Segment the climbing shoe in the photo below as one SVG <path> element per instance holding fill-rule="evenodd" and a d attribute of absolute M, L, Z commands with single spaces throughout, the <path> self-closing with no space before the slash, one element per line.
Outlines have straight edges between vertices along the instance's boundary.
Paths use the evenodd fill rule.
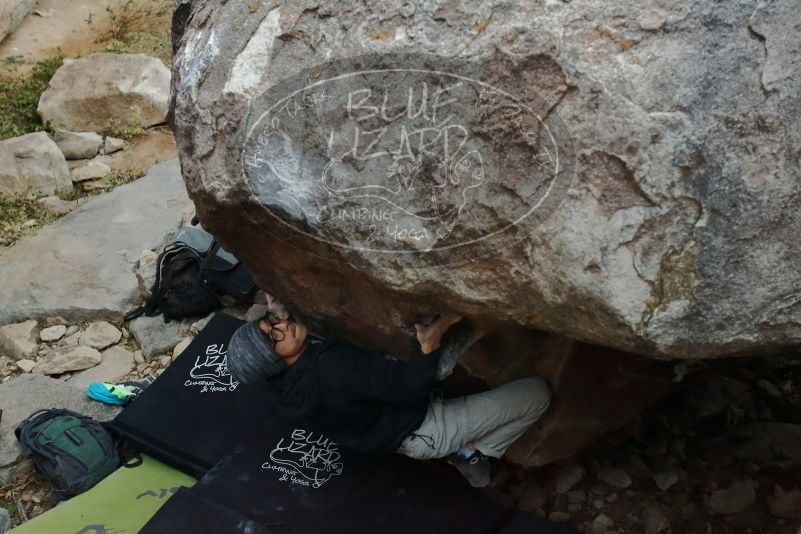
<path fill-rule="evenodd" d="M 454 466 L 473 487 L 485 487 L 490 483 L 491 477 L 491 467 L 489 457 L 483 455 L 480 451 L 476 450 L 471 455 L 467 456 L 458 453 L 450 455 L 447 459 L 448 463 Z"/>
<path fill-rule="evenodd" d="M 125 405 L 136 395 L 127 389 L 123 384 L 115 384 L 103 382 L 92 382 L 87 389 L 87 395 L 94 400 L 112 405 Z"/>

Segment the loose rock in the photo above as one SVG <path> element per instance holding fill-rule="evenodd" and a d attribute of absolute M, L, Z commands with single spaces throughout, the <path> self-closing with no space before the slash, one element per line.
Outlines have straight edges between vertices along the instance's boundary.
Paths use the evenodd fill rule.
<path fill-rule="evenodd" d="M 544 506 L 547 501 L 547 496 L 542 488 L 536 484 L 530 484 L 525 488 L 518 501 L 518 508 L 523 511 L 528 512 L 532 512 Z"/>
<path fill-rule="evenodd" d="M 111 168 L 107 165 L 99 161 L 93 160 L 86 164 L 71 171 L 71 178 L 73 182 L 81 182 L 103 178 L 111 172 Z"/>
<path fill-rule="evenodd" d="M 631 485 L 631 479 L 625 471 L 619 468 L 613 467 L 603 467 L 598 474 L 598 478 L 602 480 L 611 486 L 621 489 L 625 489 Z"/>
<path fill-rule="evenodd" d="M 32 371 L 36 364 L 35 360 L 25 359 L 21 359 L 16 362 L 16 364 L 23 372 L 28 373 Z"/>
<path fill-rule="evenodd" d="M 179 321 L 173 320 L 166 324 L 161 316 L 152 317 L 140 316 L 132 321 L 127 327 L 138 343 L 146 360 L 149 361 L 152 356 L 172 351 L 177 344 L 187 335 L 191 324 L 187 321 Z"/>
<path fill-rule="evenodd" d="M 556 492 L 559 493 L 565 493 L 572 489 L 575 485 L 581 481 L 585 470 L 579 465 L 574 462 L 563 467 L 557 472 L 555 480 Z"/>
<path fill-rule="evenodd" d="M 155 282 L 157 266 L 158 254 L 150 250 L 146 250 L 140 255 L 135 273 L 136 274 L 139 290 L 144 299 L 149 299 L 151 296 L 151 290 Z"/>
<path fill-rule="evenodd" d="M 0 42 L 18 27 L 25 17 L 30 11 L 36 2 L 36 0 L 15 0 L 11 1 L 4 1 L 0 2 Z"/>
<path fill-rule="evenodd" d="M 179 342 L 174 349 L 172 355 L 172 359 L 174 360 L 190 345 L 194 338 L 188 337 Z"/>
<path fill-rule="evenodd" d="M 801 491 L 797 490 L 793 490 L 788 492 L 777 492 L 774 496 L 767 499 L 768 508 L 773 515 L 777 517 L 792 519 L 801 518 Z"/>
<path fill-rule="evenodd" d="M 69 381 L 70 384 L 85 390 L 91 382 L 116 382 L 117 379 L 130 373 L 134 366 L 134 353 L 121 346 L 112 346 L 101 353 L 101 362 L 97 365 L 89 369 L 74 374 Z"/>
<path fill-rule="evenodd" d="M 98 321 L 90 324 L 83 333 L 80 339 L 80 344 L 85 345 L 100 350 L 115 344 L 119 342 L 122 336 L 121 332 L 113 325 L 105 321 Z"/>
<path fill-rule="evenodd" d="M 70 329 L 67 330 L 67 335 L 58 342 L 58 347 L 74 347 L 79 345 L 82 334 L 76 326 L 76 330 L 70 334 Z"/>
<path fill-rule="evenodd" d="M 54 141 L 62 152 L 67 160 L 82 159 L 88 159 L 96 156 L 103 141 L 101 136 L 94 132 L 74 132 L 66 130 L 56 130 L 54 136 Z"/>
<path fill-rule="evenodd" d="M 709 499 L 709 505 L 715 513 L 728 515 L 738 513 L 748 508 L 754 504 L 756 496 L 753 483 L 749 481 L 739 481 L 732 484 L 729 488 L 715 491 L 711 495 Z"/>
<path fill-rule="evenodd" d="M 586 502 L 587 498 L 586 492 L 582 489 L 572 490 L 567 492 L 568 501 L 571 503 L 575 503 L 582 504 Z"/>
<path fill-rule="evenodd" d="M 548 514 L 548 519 L 555 522 L 564 522 L 570 519 L 570 515 L 571 514 L 559 511 L 555 511 Z"/>
<path fill-rule="evenodd" d="M 103 150 L 103 154 L 108 155 L 117 152 L 124 149 L 126 145 L 126 143 L 123 139 L 107 136 L 104 141 Z"/>
<path fill-rule="evenodd" d="M 49 214 L 56 216 L 62 216 L 72 211 L 81 203 L 77 199 L 76 201 L 64 200 L 57 196 L 51 195 L 40 199 L 37 201 Z"/>
<path fill-rule="evenodd" d="M 214 316 L 214 312 L 204 318 L 194 322 L 190 328 L 190 333 L 195 336 L 199 334 L 202 330 Z"/>
<path fill-rule="evenodd" d="M 669 529 L 670 527 L 670 522 L 662 511 L 658 506 L 652 505 L 646 507 L 644 512 L 645 534 L 659 534 Z"/>
<path fill-rule="evenodd" d="M 55 350 L 51 352 L 37 363 L 34 370 L 37 373 L 49 375 L 55 375 L 71 371 L 78 371 L 90 368 L 101 362 L 101 353 L 92 347 L 84 346 L 77 347 L 66 347 Z"/>
<path fill-rule="evenodd" d="M 614 525 L 614 520 L 606 514 L 600 514 L 593 519 L 592 525 L 593 531 L 597 533 L 603 533 L 607 531 L 607 529 Z"/>
<path fill-rule="evenodd" d="M 0 349 L 13 359 L 20 359 L 28 357 L 34 354 L 37 349 L 37 335 L 38 325 L 36 320 L 29 320 L 19 323 L 10 324 L 0 327 Z"/>
<path fill-rule="evenodd" d="M 18 137 L 0 141 L 0 194 L 13 197 L 20 197 L 36 192 L 51 196 L 57 189 L 72 191 L 72 183 L 66 161 L 58 146 L 43 132 L 35 132 Z"/>
<path fill-rule="evenodd" d="M 170 72 L 160 60 L 140 54 L 97 53 L 77 59 L 66 59 L 50 81 L 49 87 L 40 98 L 37 111 L 43 122 L 74 131 L 107 132 L 114 123 L 109 121 L 117 120 L 119 127 L 150 127 L 164 122 L 169 94 Z"/>
<path fill-rule="evenodd" d="M 653 478 L 657 486 L 661 491 L 666 491 L 677 482 L 679 481 L 678 475 L 674 472 L 661 472 L 654 475 Z"/>
<path fill-rule="evenodd" d="M 67 325 L 55 325 L 41 330 L 40 334 L 40 340 L 44 342 L 51 342 L 56 341 L 62 338 L 66 333 L 67 329 Z"/>

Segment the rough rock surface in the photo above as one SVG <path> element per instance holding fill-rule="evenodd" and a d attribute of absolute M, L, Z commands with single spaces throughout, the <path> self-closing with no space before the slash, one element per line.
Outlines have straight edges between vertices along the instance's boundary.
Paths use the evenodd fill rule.
<path fill-rule="evenodd" d="M 85 164 L 72 170 L 71 173 L 71 178 L 73 182 L 82 182 L 102 178 L 109 174 L 111 171 L 111 167 L 100 161 L 96 160 L 92 160 Z"/>
<path fill-rule="evenodd" d="M 101 353 L 96 349 L 86 346 L 78 346 L 76 347 L 65 347 L 57 349 L 49 353 L 38 361 L 33 371 L 37 373 L 49 375 L 56 375 L 72 371 L 79 371 L 87 369 L 101 363 Z"/>
<path fill-rule="evenodd" d="M 491 385 L 533 373 L 545 375 L 554 387 L 554 402 L 539 428 L 509 451 L 515 459 L 536 465 L 569 454 L 653 400 L 670 383 L 671 371 L 617 351 L 597 349 L 538 332 L 547 331 L 579 341 L 662 359 L 720 357 L 800 342 L 801 332 L 797 235 L 801 230 L 798 159 L 801 64 L 797 56 L 801 35 L 792 29 L 795 2 L 707 4 L 683 0 L 669 4 L 615 2 L 605 4 L 502 2 L 397 5 L 323 1 L 247 7 L 242 2 L 192 2 L 176 26 L 170 117 L 178 142 L 185 182 L 205 227 L 250 268 L 261 286 L 290 305 L 293 313 L 321 332 L 335 332 L 368 346 L 400 354 L 409 350 L 415 319 L 448 308 L 494 330 L 464 361 L 465 368 Z M 456 248 L 450 256 L 423 254 L 400 238 L 402 254 L 368 251 L 362 234 L 370 228 L 351 210 L 329 225 L 320 222 L 321 206 L 343 190 L 330 186 L 349 174 L 336 165 L 373 164 L 330 157 L 326 143 L 304 142 L 285 133 L 308 118 L 310 132 L 325 120 L 325 101 L 341 93 L 309 92 L 270 111 L 279 121 L 258 122 L 287 93 L 284 81 L 305 68 L 303 84 L 323 79 L 331 70 L 315 68 L 325 60 L 348 58 L 369 52 L 424 52 L 466 60 L 492 84 L 508 89 L 552 125 L 560 118 L 571 138 L 576 170 L 570 189 L 540 225 L 513 227 L 514 242 L 473 256 Z M 471 199 L 464 235 L 509 222 L 507 207 L 529 197 L 537 167 L 525 164 L 523 144 L 509 143 L 510 119 L 504 116 L 475 130 L 488 146 L 485 195 Z M 383 123 L 371 115 L 364 130 L 376 131 Z M 407 174 L 401 174 L 404 193 L 412 190 Z M 257 141 L 269 157 L 250 148 Z M 409 192 L 407 204 L 421 200 Z"/>
<path fill-rule="evenodd" d="M 37 348 L 37 337 L 38 325 L 36 320 L 29 320 L 20 323 L 10 324 L 0 327 L 0 351 L 14 359 L 20 359 L 25 358 L 34 354 Z"/>
<path fill-rule="evenodd" d="M 83 199 L 74 200 L 76 201 L 64 200 L 57 196 L 48 196 L 39 199 L 38 201 L 47 212 L 58 217 L 62 216 L 77 208 Z"/>
<path fill-rule="evenodd" d="M 103 154 L 108 155 L 120 151 L 124 149 L 126 145 L 126 141 L 125 140 L 109 136 L 104 139 L 103 146 Z"/>
<path fill-rule="evenodd" d="M 16 362 L 17 366 L 25 373 L 30 373 L 35 367 L 36 363 L 34 360 L 26 359 L 21 359 Z"/>
<path fill-rule="evenodd" d="M 51 140 L 45 132 L 36 132 L 5 140 L 0 142 L 0 194 L 11 196 L 23 196 L 30 193 L 39 192 L 46 194 L 53 194 L 57 188 L 68 191 L 73 190 L 68 167 L 64 157 L 57 145 Z"/>
<path fill-rule="evenodd" d="M 105 321 L 98 321 L 90 324 L 84 331 L 79 341 L 80 345 L 88 346 L 97 349 L 103 349 L 119 342 L 122 336 L 121 331 L 111 324 Z"/>
<path fill-rule="evenodd" d="M 715 491 L 710 495 L 709 501 L 709 505 L 712 510 L 719 514 L 736 514 L 746 509 L 755 503 L 756 494 L 752 483 L 747 481 L 739 481 L 734 483 L 728 488 Z"/>
<path fill-rule="evenodd" d="M 55 325 L 41 330 L 39 336 L 41 341 L 46 342 L 51 342 L 56 341 L 62 338 L 66 333 L 67 329 L 66 325 L 60 324 L 62 325 Z"/>
<path fill-rule="evenodd" d="M 167 105 L 170 75 L 168 70 L 159 59 L 140 54 L 97 53 L 78 59 L 67 59 L 51 80 L 48 88 L 41 96 L 37 111 L 43 122 L 50 122 L 53 126 L 75 131 L 106 132 L 113 126 L 110 121 L 118 121 L 117 127 L 148 127 L 164 122 Z"/>
<path fill-rule="evenodd" d="M 118 407 L 112 407 L 89 399 L 83 391 L 59 380 L 36 374 L 25 374 L 14 378 L 0 386 L 0 406 L 3 410 L 3 416 L 0 420 L 0 465 L 5 466 L 21 457 L 22 450 L 13 433 L 15 427 L 24 419 L 37 410 L 48 408 L 65 408 L 101 421 L 110 420 L 120 411 Z M 0 485 L 6 484 L 14 470 L 14 466 L 0 468 Z"/>
<path fill-rule="evenodd" d="M 121 346 L 113 346 L 102 352 L 101 357 L 101 362 L 97 365 L 87 370 L 76 373 L 69 379 L 68 383 L 85 391 L 89 384 L 93 382 L 115 382 L 117 378 L 127 375 L 134 366 L 134 353 Z"/>
<path fill-rule="evenodd" d="M 35 4 L 37 0 L 0 0 L 0 42 L 7 35 L 16 29 Z"/>
<path fill-rule="evenodd" d="M 182 220 L 182 212 L 191 207 L 179 171 L 177 159 L 153 166 L 146 176 L 87 202 L 68 215 L 0 253 L 0 324 L 33 317 L 60 316 L 71 322 L 101 319 L 119 319 L 133 305 L 139 294 L 137 280 L 133 268 L 142 250 L 161 247 L 177 232 Z"/>
<path fill-rule="evenodd" d="M 103 141 L 103 138 L 95 132 L 73 132 L 65 130 L 57 130 L 54 135 L 54 140 L 66 159 L 70 160 L 75 159 L 86 159 L 94 157 L 98 152 Z"/>
<path fill-rule="evenodd" d="M 170 352 L 189 334 L 192 321 L 191 319 L 175 320 L 166 323 L 161 315 L 152 317 L 142 316 L 137 318 L 130 322 L 128 328 L 141 348 L 144 357 L 148 362 L 154 356 Z"/>

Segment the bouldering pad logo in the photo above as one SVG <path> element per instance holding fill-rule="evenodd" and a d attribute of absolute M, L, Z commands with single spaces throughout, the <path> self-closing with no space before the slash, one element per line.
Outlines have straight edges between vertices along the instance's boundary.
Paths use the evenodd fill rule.
<path fill-rule="evenodd" d="M 504 89 L 501 75 L 482 72 L 476 64 L 434 56 L 410 54 L 374 54 L 324 64 L 281 82 L 253 100 L 240 162 L 244 177 L 254 196 L 280 222 L 303 235 L 348 250 L 366 252 L 438 255 L 449 260 L 470 257 L 505 243 L 545 220 L 559 206 L 572 182 L 575 168 L 575 153 L 570 135 L 554 109 L 556 103 L 540 98 L 531 84 L 513 84 L 522 96 Z"/>
<path fill-rule="evenodd" d="M 274 470 L 280 473 L 279 481 L 284 481 L 291 484 L 319 488 L 333 477 L 341 475 L 344 470 L 338 445 L 322 435 L 302 429 L 294 429 L 289 437 L 281 438 L 269 455 L 269 460 L 263 463 L 261 468 Z"/>
<path fill-rule="evenodd" d="M 223 344 L 210 344 L 198 355 L 190 372 L 190 378 L 183 383 L 187 387 L 199 387 L 201 393 L 214 392 L 234 391 L 239 384 L 230 374 L 227 365 L 227 347 Z"/>

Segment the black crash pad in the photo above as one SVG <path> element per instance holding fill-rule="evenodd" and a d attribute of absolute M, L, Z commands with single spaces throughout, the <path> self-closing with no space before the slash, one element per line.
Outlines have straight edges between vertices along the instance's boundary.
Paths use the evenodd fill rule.
<path fill-rule="evenodd" d="M 234 382 L 227 371 L 226 360 L 228 340 L 243 321 L 223 313 L 217 313 L 193 341 L 182 353 L 141 396 L 124 409 L 111 423 L 112 428 L 141 449 L 162 460 L 197 477 L 201 476 L 235 448 L 243 434 L 260 425 L 270 425 L 271 414 L 267 411 L 264 391 L 257 387 L 248 387 Z"/>
<path fill-rule="evenodd" d="M 449 467 L 414 460 L 398 455 L 384 457 L 382 466 L 377 459 L 344 452 L 336 458 L 336 468 L 318 475 L 316 470 L 325 463 L 307 460 L 324 452 L 307 439 L 311 434 L 296 428 L 291 436 L 284 436 L 277 447 L 273 443 L 242 448 L 224 460 L 199 481 L 193 489 L 196 494 L 234 509 L 245 517 L 270 526 L 273 531 L 284 533 L 305 533 L 316 527 L 323 527 L 329 532 L 337 533 L 362 532 L 379 530 L 384 534 L 427 531 L 497 532 L 510 514 L 508 510 L 487 499 L 478 491 L 470 487 Z"/>
<path fill-rule="evenodd" d="M 145 525 L 139 532 L 143 534 L 172 534 L 181 533 L 204 534 L 268 534 L 272 532 L 266 527 L 243 517 L 234 510 L 198 496 L 188 488 L 180 488 Z"/>

